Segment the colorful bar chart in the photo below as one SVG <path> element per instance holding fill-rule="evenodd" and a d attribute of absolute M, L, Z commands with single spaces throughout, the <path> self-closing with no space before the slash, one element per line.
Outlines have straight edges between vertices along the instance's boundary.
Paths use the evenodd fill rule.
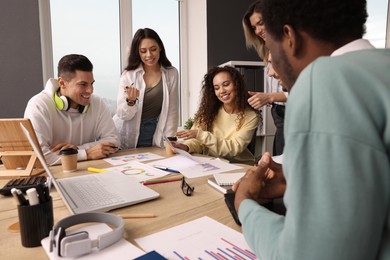
<path fill-rule="evenodd" d="M 188 222 L 166 230 L 141 238 L 134 240 L 146 251 L 155 250 L 168 259 L 189 260 L 189 259 L 208 260 L 252 260 L 257 259 L 256 255 L 251 250 L 244 239 L 243 234 L 224 225 L 208 217 L 201 217 L 201 218 Z"/>
<path fill-rule="evenodd" d="M 214 250 L 204 250 L 205 253 L 211 257 L 211 259 L 222 260 L 234 259 L 247 260 L 252 260 L 257 259 L 255 254 L 248 250 L 235 245 L 235 244 L 223 238 L 219 238 L 226 244 L 227 247 L 218 247 Z M 189 257 L 181 255 L 179 252 L 175 251 L 172 252 L 180 259 L 185 260 L 190 259 Z M 204 258 L 198 257 L 196 258 L 198 259 L 202 259 Z"/>

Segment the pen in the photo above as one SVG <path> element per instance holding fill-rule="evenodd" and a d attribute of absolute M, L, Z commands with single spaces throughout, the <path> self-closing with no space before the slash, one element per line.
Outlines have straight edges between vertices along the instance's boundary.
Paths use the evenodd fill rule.
<path fill-rule="evenodd" d="M 36 189 L 35 188 L 31 188 L 26 191 L 26 192 L 30 206 L 33 206 L 39 204 L 38 194 Z"/>
<path fill-rule="evenodd" d="M 45 195 L 44 188 L 42 183 L 39 183 L 36 188 L 36 190 L 38 194 L 39 203 L 44 203 L 46 200 Z"/>
<path fill-rule="evenodd" d="M 44 194 L 46 201 L 49 201 L 50 199 L 50 186 L 48 185 L 44 185 L 43 188 Z M 50 181 L 50 178 L 49 179 Z"/>
<path fill-rule="evenodd" d="M 18 197 L 19 205 L 26 205 L 30 204 L 28 202 L 22 193 L 19 189 L 13 188 L 12 190 L 11 188 L 11 193 L 16 193 L 17 199 Z"/>
<path fill-rule="evenodd" d="M 16 191 L 16 188 L 12 188 L 11 191 L 12 196 L 13 196 L 16 201 L 17 205 L 21 205 L 20 202 L 19 198 Z"/>
<path fill-rule="evenodd" d="M 130 87 L 128 86 L 126 86 L 125 89 L 128 89 Z M 133 82 L 130 86 L 131 88 L 134 84 Z"/>
<path fill-rule="evenodd" d="M 88 167 L 87 170 L 91 172 L 98 173 L 108 172 L 106 171 L 108 170 L 96 168 L 92 167 Z"/>
<path fill-rule="evenodd" d="M 181 173 L 178 171 L 173 169 L 167 168 L 169 167 L 159 166 L 152 166 L 155 168 L 165 171 L 175 173 Z"/>
<path fill-rule="evenodd" d="M 152 218 L 156 217 L 156 215 L 152 213 L 140 213 L 138 214 L 121 214 L 117 216 L 121 217 L 125 219 L 134 218 Z"/>
<path fill-rule="evenodd" d="M 150 185 L 163 183 L 179 181 L 182 180 L 182 177 L 177 177 L 173 178 L 157 179 L 148 180 L 144 181 L 143 185 Z"/>
<path fill-rule="evenodd" d="M 47 187 L 49 191 L 51 189 L 51 185 L 52 181 L 51 177 L 48 177 L 47 183 Z"/>

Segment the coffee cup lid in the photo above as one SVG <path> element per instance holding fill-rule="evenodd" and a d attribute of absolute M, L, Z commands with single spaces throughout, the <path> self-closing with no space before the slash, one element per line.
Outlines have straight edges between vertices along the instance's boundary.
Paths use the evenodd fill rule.
<path fill-rule="evenodd" d="M 75 149 L 71 148 L 67 148 L 67 149 L 60 150 L 60 155 L 69 155 L 76 154 L 79 152 Z"/>

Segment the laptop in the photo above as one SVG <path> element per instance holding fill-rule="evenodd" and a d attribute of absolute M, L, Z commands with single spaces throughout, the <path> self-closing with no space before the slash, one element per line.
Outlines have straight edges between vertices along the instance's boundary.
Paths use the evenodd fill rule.
<path fill-rule="evenodd" d="M 37 145 L 34 143 L 29 131 L 21 124 L 21 127 L 38 157 L 49 177 L 49 188 L 53 184 L 71 213 L 75 214 L 87 212 L 106 212 L 110 210 L 143 202 L 158 198 L 160 194 L 139 183 L 136 179 L 114 171 L 95 174 L 91 174 L 66 178 L 60 179 L 56 179 L 47 165 L 44 158 Z"/>

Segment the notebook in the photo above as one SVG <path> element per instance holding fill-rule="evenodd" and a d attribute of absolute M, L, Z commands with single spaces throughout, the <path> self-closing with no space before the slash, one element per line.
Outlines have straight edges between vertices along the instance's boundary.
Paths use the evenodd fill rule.
<path fill-rule="evenodd" d="M 232 192 L 232 185 L 219 185 L 216 181 L 214 177 L 210 177 L 208 180 L 208 184 L 212 187 L 221 192 L 224 194 Z"/>
<path fill-rule="evenodd" d="M 235 182 L 245 175 L 245 173 L 216 173 L 212 175 L 214 176 L 208 179 L 208 184 L 212 186 L 212 187 L 225 194 L 231 192 L 232 192 L 232 187 Z"/>
<path fill-rule="evenodd" d="M 245 175 L 246 174 L 242 172 L 240 173 L 217 173 L 213 175 L 216 181 L 219 185 L 232 185 Z"/>
<path fill-rule="evenodd" d="M 45 162 L 44 158 L 37 146 L 33 141 L 30 134 L 21 123 L 21 127 L 38 157 L 49 177 L 49 182 L 53 184 L 71 213 L 75 214 L 87 212 L 105 212 L 114 209 L 139 203 L 157 198 L 159 194 L 151 189 L 139 183 L 136 179 L 115 171 L 109 172 L 72 177 L 57 180 L 54 176 Z"/>

